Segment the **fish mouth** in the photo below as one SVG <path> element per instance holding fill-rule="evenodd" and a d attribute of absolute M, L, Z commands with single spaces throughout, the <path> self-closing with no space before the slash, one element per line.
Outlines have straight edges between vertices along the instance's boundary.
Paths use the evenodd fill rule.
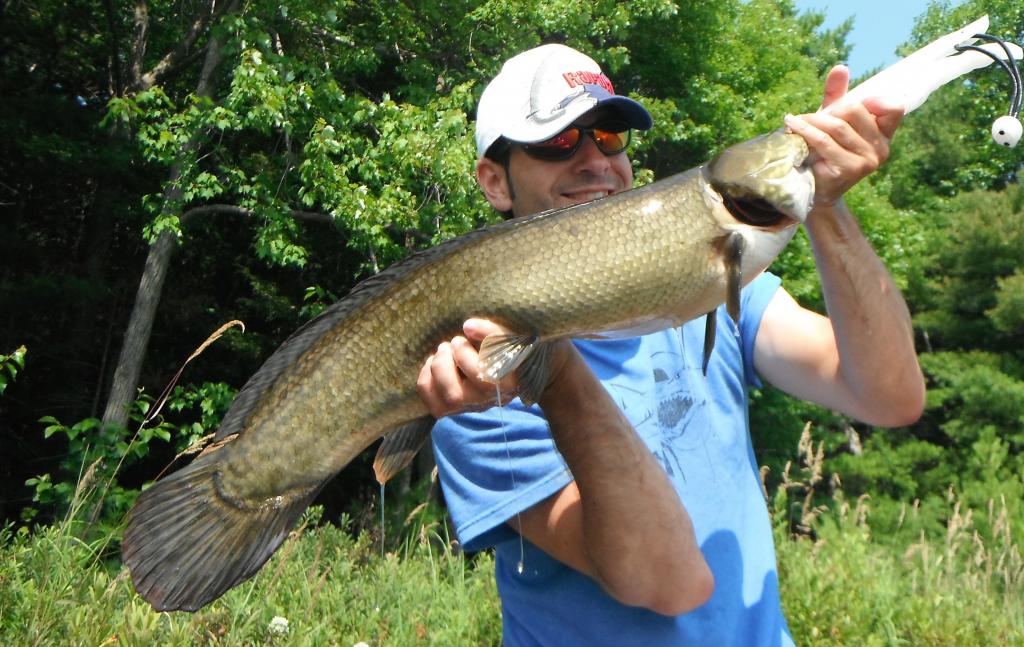
<path fill-rule="evenodd" d="M 782 212 L 767 200 L 759 197 L 733 197 L 726 191 L 718 190 L 724 205 L 732 217 L 741 223 L 764 229 L 784 228 L 796 223 L 795 219 Z"/>
<path fill-rule="evenodd" d="M 766 135 L 732 146 L 718 154 L 706 165 L 706 177 L 713 190 L 719 194 L 730 215 L 738 221 L 748 225 L 766 228 L 777 228 L 806 220 L 813 201 L 814 177 L 806 163 L 809 150 L 801 136 L 775 131 Z"/>

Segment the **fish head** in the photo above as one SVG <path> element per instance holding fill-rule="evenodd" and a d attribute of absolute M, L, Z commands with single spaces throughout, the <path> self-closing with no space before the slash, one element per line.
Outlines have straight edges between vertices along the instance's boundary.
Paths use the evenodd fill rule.
<path fill-rule="evenodd" d="M 803 137 L 779 130 L 731 146 L 717 155 L 703 168 L 706 198 L 713 205 L 712 214 L 726 234 L 720 239 L 735 247 L 735 233 L 740 234 L 744 240 L 741 257 L 730 258 L 728 254 L 722 254 L 727 267 L 739 266 L 747 282 L 770 265 L 794 235 L 798 223 L 804 222 L 812 206 L 815 184 L 810 168 L 804 164 L 810 152 Z"/>
<path fill-rule="evenodd" d="M 719 194 L 732 217 L 743 223 L 758 227 L 785 226 L 793 221 L 804 222 L 811 208 L 814 191 L 814 180 L 810 169 L 803 165 L 810 152 L 803 137 L 778 130 L 731 146 L 714 157 L 706 166 L 706 177 L 712 188 Z"/>

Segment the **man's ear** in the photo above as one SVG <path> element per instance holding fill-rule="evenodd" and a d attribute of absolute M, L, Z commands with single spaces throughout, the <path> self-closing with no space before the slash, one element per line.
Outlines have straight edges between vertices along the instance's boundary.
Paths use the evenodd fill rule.
<path fill-rule="evenodd" d="M 476 168 L 477 180 L 490 204 L 499 212 L 509 212 L 512 208 L 512 197 L 510 185 L 505 166 L 485 157 L 478 159 Z"/>

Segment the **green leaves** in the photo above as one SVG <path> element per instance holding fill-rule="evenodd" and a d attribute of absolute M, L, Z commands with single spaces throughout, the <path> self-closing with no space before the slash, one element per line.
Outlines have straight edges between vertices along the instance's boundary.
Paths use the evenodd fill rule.
<path fill-rule="evenodd" d="M 995 295 L 996 305 L 986 311 L 986 315 L 991 319 L 996 329 L 1005 334 L 1019 337 L 1024 331 L 1024 274 L 1019 268 L 1011 275 L 1003 277 L 996 277 L 996 290 Z"/>
<path fill-rule="evenodd" d="M 48 240 L 48 254 L 21 253 L 10 284 L 23 284 L 24 299 L 3 302 L 13 312 L 36 315 L 50 306 L 26 311 L 58 259 L 73 267 L 80 285 L 98 285 L 56 315 L 47 330 L 83 325 L 78 346 L 59 349 L 83 368 L 80 380 L 50 400 L 53 384 L 39 384 L 35 402 L 70 402 L 58 417 L 81 421 L 68 426 L 49 416 L 38 434 L 39 406 L 26 407 L 24 433 L 70 449 L 68 460 L 34 484 L 51 494 L 98 457 L 111 469 L 119 460 L 145 460 L 148 447 L 177 451 L 214 430 L 230 393 L 297 324 L 319 312 L 355 282 L 406 255 L 497 218 L 474 182 L 473 114 L 484 83 L 508 56 L 543 42 L 566 42 L 596 57 L 623 91 L 650 107 L 656 128 L 637 135 L 631 152 L 636 178 L 643 183 L 697 165 L 728 144 L 779 126 L 782 114 L 816 108 L 824 72 L 848 53 L 848 24 L 825 32 L 819 15 L 796 15 L 793 3 L 765 0 L 679 3 L 668 0 L 544 2 L 537 0 L 382 1 L 255 0 L 198 36 L 196 53 L 216 34 L 224 58 L 202 97 L 196 93 L 204 56 L 192 56 L 150 89 L 130 94 L 111 82 L 130 59 L 131 13 L 115 8 L 109 34 L 90 15 L 45 2 L 10 16 L 37 40 L 12 43 L 5 88 L 27 88 L 4 116 L 14 155 L 4 168 L 3 201 L 24 211 L 7 252 L 11 257 L 30 241 Z M 938 93 L 899 131 L 888 166 L 848 195 L 850 205 L 911 303 L 931 389 L 927 418 L 909 431 L 885 432 L 857 427 L 866 448 L 862 457 L 845 453 L 845 419 L 766 391 L 756 394 L 753 409 L 761 461 L 784 466 L 804 421 L 816 420 L 836 469 L 860 488 L 894 495 L 942 490 L 955 478 L 997 472 L 1008 494 L 1023 449 L 1019 416 L 1024 310 L 1024 234 L 1020 192 L 1001 190 L 1019 175 L 1020 156 L 989 145 L 987 127 L 1008 96 L 1005 77 L 987 71 Z M 138 286 L 120 278 L 138 271 L 137 249 L 123 243 L 110 249 L 102 241 L 152 240 L 168 231 L 181 243 L 163 307 L 143 380 L 153 383 L 181 359 L 179 339 L 239 311 L 256 318 L 252 336 L 239 340 L 172 397 L 162 422 L 131 435 L 97 428 L 90 405 L 109 377 L 95 372 L 111 363 L 95 340 L 119 337 L 108 323 Z M 956 6 L 936 5 L 920 20 L 909 45 L 917 46 L 987 11 L 997 34 L 1021 36 L 1024 10 L 1011 0 L 971 1 Z M 191 5 L 152 3 L 145 68 L 176 49 L 192 22 Z M 774 267 L 802 304 L 823 307 L 809 244 L 800 234 Z M 22 375 L 24 355 L 0 356 L 0 392 Z M 56 51 L 43 34 L 74 34 Z M 68 108 L 77 93 L 87 95 L 89 109 Z M 35 352 L 42 339 L 15 333 Z M 66 176 L 61 183 L 48 183 L 58 165 Z M 35 175 L 20 175 L 26 161 L 38 165 Z M 148 405 L 143 398 L 132 411 L 138 417 Z M 82 137 L 99 123 L 107 132 Z"/>
<path fill-rule="evenodd" d="M 130 419 L 138 426 L 134 433 L 123 427 L 105 425 L 97 418 L 86 418 L 69 426 L 62 423 L 54 416 L 44 416 L 37 421 L 44 425 L 43 438 L 63 438 L 67 448 L 58 473 L 47 473 L 30 478 L 24 483 L 33 490 L 33 501 L 44 507 L 74 514 L 82 506 L 91 506 L 91 519 L 118 523 L 137 494 L 134 489 L 124 488 L 117 483 L 118 471 L 150 456 L 157 443 L 169 443 L 176 454 L 199 448 L 202 439 L 215 429 L 234 398 L 237 390 L 223 382 L 175 387 L 167 402 L 166 410 L 174 414 L 175 421 L 163 414 L 146 425 L 142 424 L 153 403 L 152 398 L 143 393 L 132 403 Z M 35 516 L 39 510 L 32 510 L 28 515 Z"/>
<path fill-rule="evenodd" d="M 25 346 L 21 346 L 13 352 L 7 355 L 0 354 L 0 396 L 4 393 L 9 383 L 13 382 L 17 376 L 18 372 L 24 369 L 24 359 L 27 352 Z"/>
<path fill-rule="evenodd" d="M 68 427 L 62 424 L 55 418 L 51 416 L 45 416 L 38 421 L 47 425 L 44 430 L 44 437 L 48 438 L 57 433 L 62 433 L 70 440 L 74 441 L 82 434 L 97 428 L 101 425 L 101 421 L 96 418 L 87 418 L 76 423 L 72 426 Z"/>
<path fill-rule="evenodd" d="M 375 272 L 413 249 L 457 235 L 495 216 L 475 188 L 471 118 L 482 82 L 505 57 L 559 34 L 603 63 L 624 91 L 635 90 L 637 98 L 651 101 L 658 127 L 636 147 L 637 174 L 643 177 L 647 155 L 656 155 L 660 173 L 692 166 L 726 144 L 777 125 L 781 114 L 800 108 L 818 93 L 815 63 L 807 58 L 808 44 L 818 42 L 814 24 L 798 21 L 789 8 L 765 1 L 681 6 L 664 0 L 635 2 L 510 3 L 505 1 L 401 4 L 378 2 L 333 4 L 327 8 L 316 2 L 256 3 L 243 14 L 228 16 L 218 28 L 230 72 L 206 99 L 165 84 L 109 103 L 106 124 L 133 128 L 142 155 L 151 162 L 174 170 L 171 181 L 144 200 L 153 217 L 145 231 L 150 240 L 164 230 L 190 242 L 177 217 L 193 207 L 216 203 L 240 206 L 259 217 L 260 228 L 252 241 L 257 254 L 271 264 L 304 267 L 309 258 L 292 215 L 297 208 L 331 215 L 353 249 L 364 255 L 363 272 Z M 836 47 L 834 34 L 822 39 Z"/>

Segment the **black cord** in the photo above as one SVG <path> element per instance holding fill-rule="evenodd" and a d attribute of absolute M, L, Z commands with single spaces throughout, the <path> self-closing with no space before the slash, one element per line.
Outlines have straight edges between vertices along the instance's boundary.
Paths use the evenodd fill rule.
<path fill-rule="evenodd" d="M 998 43 L 1006 55 L 1008 64 L 1012 70 L 1012 75 L 1015 79 L 1016 94 L 1015 95 L 1016 99 L 1014 103 L 1012 115 L 1016 117 L 1021 109 L 1022 95 L 1023 92 L 1021 76 L 1016 60 L 1012 54 L 1006 42 L 1002 39 L 996 36 L 985 33 L 975 35 L 985 41 Z"/>
<path fill-rule="evenodd" d="M 974 45 L 957 45 L 953 48 L 960 52 L 969 50 L 979 52 L 987 56 L 1000 65 L 1011 78 L 1013 85 L 1013 92 L 1009 115 L 1016 118 L 1021 110 L 1022 92 L 1022 83 L 1020 73 L 1014 57 L 1005 41 L 995 36 L 979 32 L 972 37 L 999 44 L 1006 55 L 1006 60 L 1001 59 L 990 51 Z"/>
<path fill-rule="evenodd" d="M 1018 80 L 1010 66 L 1003 60 L 999 58 L 986 49 L 972 45 L 959 45 L 954 48 L 960 51 L 965 51 L 969 50 L 979 52 L 989 57 L 1003 68 L 1013 81 L 1014 89 L 1011 101 L 1010 115 L 1016 117 L 1020 109 L 1020 104 L 1019 104 L 1021 93 L 1020 81 Z"/>

